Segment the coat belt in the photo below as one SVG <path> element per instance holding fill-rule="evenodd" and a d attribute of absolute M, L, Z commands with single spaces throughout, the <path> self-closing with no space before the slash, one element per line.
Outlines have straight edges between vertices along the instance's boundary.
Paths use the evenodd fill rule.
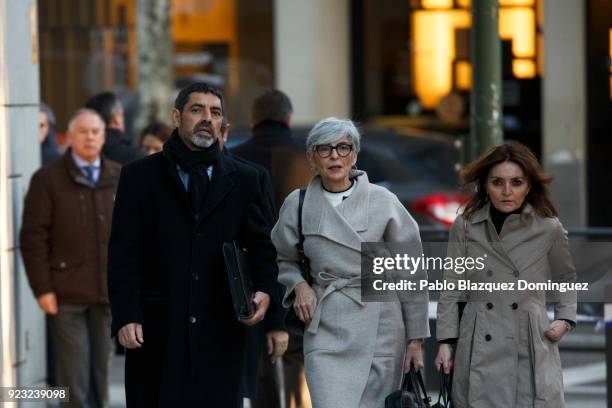
<path fill-rule="evenodd" d="M 361 277 L 359 276 L 348 278 L 343 278 L 327 272 L 319 272 L 318 275 L 319 279 L 328 285 L 321 284 L 321 286 L 325 287 L 325 291 L 318 301 L 313 318 L 306 331 L 312 334 L 316 334 L 320 322 L 322 305 L 325 299 L 333 292 L 340 291 L 360 306 L 364 307 L 364 304 L 359 297 L 348 291 L 343 291 L 344 288 L 357 288 L 361 287 Z"/>

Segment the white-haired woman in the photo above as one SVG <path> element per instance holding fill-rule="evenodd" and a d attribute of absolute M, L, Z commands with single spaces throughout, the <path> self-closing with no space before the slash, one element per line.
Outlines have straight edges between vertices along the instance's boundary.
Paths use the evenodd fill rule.
<path fill-rule="evenodd" d="M 312 286 L 301 276 L 297 248 L 299 190 L 294 191 L 285 199 L 271 237 L 278 253 L 279 280 L 287 289 L 283 300 L 285 307 L 293 307 L 298 317 L 307 324 L 304 339 L 304 361 L 307 381 L 314 408 L 361 407 L 382 407 L 386 396 L 400 385 L 403 371 L 411 364 L 422 367 L 421 342 L 429 333 L 426 293 L 416 301 L 400 303 L 397 297 L 389 302 L 361 302 L 361 242 L 404 242 L 413 247 L 421 247 L 418 226 L 394 194 L 383 188 L 369 183 L 366 173 L 353 169 L 360 149 L 360 135 L 352 121 L 328 117 L 316 124 L 307 137 L 307 159 L 316 174 L 308 185 L 303 203 L 302 222 L 305 254 L 309 260 Z"/>

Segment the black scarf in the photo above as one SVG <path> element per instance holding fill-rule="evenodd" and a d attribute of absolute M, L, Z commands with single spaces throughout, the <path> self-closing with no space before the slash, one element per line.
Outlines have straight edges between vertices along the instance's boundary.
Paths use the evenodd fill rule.
<path fill-rule="evenodd" d="M 220 151 L 219 144 L 217 140 L 209 147 L 201 150 L 190 150 L 183 142 L 175 128 L 169 140 L 164 144 L 163 151 L 164 156 L 181 168 L 181 170 L 189 174 L 189 179 L 188 192 L 194 213 L 198 214 L 201 212 L 204 201 L 209 189 L 210 182 L 207 172 L 208 167 L 216 162 L 220 155 Z"/>

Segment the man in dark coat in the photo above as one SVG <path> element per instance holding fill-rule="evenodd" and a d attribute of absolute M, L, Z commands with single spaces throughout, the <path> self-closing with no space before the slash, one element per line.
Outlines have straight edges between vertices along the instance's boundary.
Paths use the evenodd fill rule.
<path fill-rule="evenodd" d="M 305 187 L 309 182 L 311 174 L 305 154 L 305 147 L 293 140 L 290 128 L 293 109 L 289 97 L 281 91 L 273 89 L 263 93 L 254 100 L 251 113 L 251 120 L 253 134 L 252 138 L 232 149 L 231 153 L 248 161 L 270 172 L 274 193 L 274 213 L 276 217 L 285 197 L 296 188 Z M 248 333 L 248 347 L 245 353 L 249 373 L 243 384 L 244 395 L 252 399 L 252 408 L 276 408 L 281 406 L 278 389 L 280 384 L 275 380 L 275 368 L 273 364 L 278 356 L 283 355 L 287 349 L 289 338 L 283 322 L 285 311 L 280 307 L 278 310 L 267 314 L 264 322 L 250 329 Z M 293 398 L 299 403 L 301 396 L 300 386 L 301 358 L 301 350 L 296 342 L 291 342 L 290 352 L 283 361 L 286 404 Z M 259 359 L 264 349 L 271 357 Z M 283 294 L 284 288 L 279 283 L 279 289 Z"/>
<path fill-rule="evenodd" d="M 110 159 L 123 165 L 127 164 L 135 160 L 145 157 L 146 155 L 143 151 L 133 145 L 132 141 L 125 134 L 125 122 L 123 105 L 117 96 L 111 92 L 104 92 L 95 95 L 88 100 L 85 106 L 98 112 L 105 122 L 106 128 L 106 141 L 103 147 L 103 154 Z"/>
<path fill-rule="evenodd" d="M 288 194 L 295 189 L 305 187 L 313 175 L 306 159 L 305 146 L 292 138 L 291 125 L 292 106 L 288 96 L 278 90 L 270 90 L 257 97 L 253 104 L 251 115 L 252 138 L 232 149 L 231 152 L 237 156 L 258 164 L 266 168 L 270 174 L 275 195 L 275 206 L 277 213 Z"/>
<path fill-rule="evenodd" d="M 172 114 L 176 129 L 162 151 L 125 166 L 122 171 L 117 194 L 109 251 L 108 285 L 112 311 L 112 332 L 126 348 L 126 407 L 241 407 L 239 386 L 243 362 L 244 328 L 262 321 L 275 290 L 276 277 L 275 250 L 270 241 L 271 223 L 265 215 L 260 176 L 254 168 L 221 153 L 218 141 L 224 116 L 222 93 L 204 84 L 197 83 L 184 88 L 177 96 Z M 223 261 L 222 243 L 238 241 L 247 249 L 255 292 L 254 301 L 257 310 L 251 318 L 240 321 L 236 319 Z"/>

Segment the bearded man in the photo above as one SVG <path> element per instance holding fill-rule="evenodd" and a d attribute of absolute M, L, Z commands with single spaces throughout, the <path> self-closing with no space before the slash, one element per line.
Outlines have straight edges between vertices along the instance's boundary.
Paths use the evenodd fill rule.
<path fill-rule="evenodd" d="M 271 220 L 265 213 L 259 172 L 251 166 L 221 153 L 219 143 L 224 121 L 223 97 L 220 91 L 201 83 L 195 83 L 181 90 L 176 99 L 172 115 L 176 128 L 162 151 L 123 167 L 117 192 L 109 250 L 108 286 L 112 312 L 112 331 L 126 349 L 126 407 L 240 407 L 242 402 L 239 392 L 243 354 L 245 325 L 251 326 L 262 320 L 270 304 L 270 295 L 275 293 L 276 269 L 274 248 L 270 240 Z M 235 316 L 222 253 L 222 243 L 237 241 L 248 251 L 254 290 L 255 313 L 249 319 L 238 321 Z"/>

